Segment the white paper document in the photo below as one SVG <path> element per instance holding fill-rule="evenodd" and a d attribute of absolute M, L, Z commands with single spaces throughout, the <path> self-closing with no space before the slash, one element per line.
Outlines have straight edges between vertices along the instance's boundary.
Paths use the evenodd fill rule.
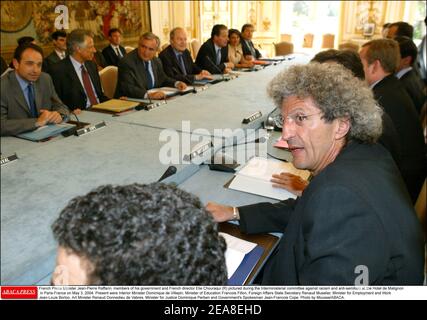
<path fill-rule="evenodd" d="M 310 177 L 310 171 L 296 169 L 291 163 L 273 159 L 269 159 L 258 157 L 254 157 L 245 164 L 240 171 L 236 173 L 232 182 L 230 183 L 229 188 L 279 200 L 284 200 L 290 198 L 296 199 L 296 195 L 282 188 L 273 187 L 271 180 L 273 174 L 280 174 L 281 172 L 285 172 L 297 175 L 306 180 Z"/>
<path fill-rule="evenodd" d="M 225 233 L 220 232 L 219 234 L 225 239 L 227 245 L 227 249 L 225 253 L 226 265 L 227 267 L 228 279 L 230 279 L 241 263 L 244 258 L 246 254 L 253 250 L 256 246 L 256 244 L 251 242 L 246 241 Z"/>

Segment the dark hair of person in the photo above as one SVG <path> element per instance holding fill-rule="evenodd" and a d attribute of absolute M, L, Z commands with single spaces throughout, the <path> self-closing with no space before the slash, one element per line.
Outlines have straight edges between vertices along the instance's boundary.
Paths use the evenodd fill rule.
<path fill-rule="evenodd" d="M 236 29 L 229 29 L 228 34 L 229 39 L 233 34 L 237 34 L 239 37 L 240 39 L 241 37 L 241 33 Z"/>
<path fill-rule="evenodd" d="M 23 54 L 25 50 L 30 49 L 32 49 L 40 53 L 43 59 L 43 50 L 39 46 L 34 44 L 30 42 L 19 46 L 15 49 L 13 58 L 20 62 Z"/>
<path fill-rule="evenodd" d="M 397 41 L 399 43 L 399 47 L 401 58 L 404 58 L 409 56 L 412 58 L 411 61 L 411 65 L 413 65 L 417 59 L 418 51 L 417 47 L 413 41 L 409 37 L 401 36 L 396 36 L 393 40 Z"/>
<path fill-rule="evenodd" d="M 255 27 L 251 24 L 247 23 L 248 24 L 244 24 L 242 27 L 241 32 L 242 34 L 244 32 L 246 28 L 253 28 Z"/>
<path fill-rule="evenodd" d="M 317 53 L 311 61 L 322 63 L 330 61 L 333 61 L 344 66 L 346 68 L 352 71 L 355 76 L 362 80 L 365 78 L 364 72 L 363 65 L 359 56 L 356 52 L 349 50 L 342 50 L 330 49 Z"/>
<path fill-rule="evenodd" d="M 397 36 L 405 36 L 411 38 L 409 39 L 413 39 L 413 34 L 414 30 L 413 26 L 407 23 L 407 22 L 400 21 L 398 22 L 392 23 L 389 25 L 389 29 L 390 28 L 394 26 L 397 26 L 397 30 L 395 34 L 395 38 Z"/>
<path fill-rule="evenodd" d="M 211 39 L 215 38 L 213 37 L 215 36 L 219 36 L 222 30 L 227 29 L 227 26 L 226 26 L 222 24 L 217 24 L 213 26 L 211 33 Z"/>
<path fill-rule="evenodd" d="M 33 42 L 36 39 L 30 36 L 24 36 L 17 39 L 18 46 L 19 46 Z"/>
<path fill-rule="evenodd" d="M 57 40 L 60 37 L 66 38 L 67 37 L 67 33 L 63 30 L 58 30 L 54 32 L 53 32 L 51 36 L 51 37 L 53 40 Z"/>
<path fill-rule="evenodd" d="M 75 197 L 68 203 L 52 226 L 54 236 L 60 246 L 82 257 L 86 258 L 93 264 L 94 270 L 88 277 L 90 285 L 225 285 L 227 281 L 227 272 L 224 255 L 226 247 L 225 241 L 218 233 L 218 226 L 197 197 L 173 186 L 160 183 L 144 184 L 134 184 L 122 186 L 103 185 L 91 191 L 87 195 Z"/>
<path fill-rule="evenodd" d="M 111 37 L 113 33 L 117 32 L 121 34 L 122 34 L 121 30 L 118 28 L 113 28 L 109 30 L 108 35 L 110 37 Z"/>

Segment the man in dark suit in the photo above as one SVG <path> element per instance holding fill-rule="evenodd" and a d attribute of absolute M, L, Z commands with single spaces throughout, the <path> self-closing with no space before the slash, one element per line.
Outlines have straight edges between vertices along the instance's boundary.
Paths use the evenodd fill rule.
<path fill-rule="evenodd" d="M 201 47 L 197 55 L 196 59 L 196 63 L 201 69 L 208 70 L 211 74 L 215 74 L 228 73 L 234 68 L 234 64 L 228 61 L 228 30 L 226 26 L 221 24 L 218 24 L 213 26 L 211 34 L 211 38 L 206 41 Z"/>
<path fill-rule="evenodd" d="M 187 86 L 184 82 L 178 81 L 166 75 L 163 69 L 162 64 L 160 59 L 154 56 L 157 51 L 160 44 L 160 40 L 154 33 L 148 32 L 140 36 L 138 48 L 127 54 L 124 58 L 120 60 L 118 67 L 118 80 L 115 95 L 118 98 L 123 96 L 127 97 L 145 99 L 143 98 L 158 99 L 164 99 L 166 96 L 165 92 L 158 90 L 148 91 L 154 88 L 167 87 L 174 87 L 180 90 L 184 90 Z"/>
<path fill-rule="evenodd" d="M 424 83 L 417 73 L 413 67 L 417 60 L 418 50 L 414 42 L 410 38 L 401 36 L 398 36 L 393 39 L 398 42 L 400 51 L 401 59 L 395 75 L 400 81 L 404 86 L 413 102 L 416 109 L 419 114 L 421 110 L 426 101 L 426 97 L 425 92 Z"/>
<path fill-rule="evenodd" d="M 242 26 L 241 37 L 242 35 L 242 42 L 241 40 L 242 46 L 243 54 L 247 60 L 259 59 L 261 57 L 261 53 L 255 48 L 253 43 L 252 40 L 254 29 L 253 25 L 251 24 L 246 24 Z"/>
<path fill-rule="evenodd" d="M 13 62 L 15 70 L 7 73 L 1 77 L 1 135 L 15 135 L 23 132 L 32 130 L 50 123 L 61 123 L 69 114 L 69 110 L 58 97 L 56 93 L 51 79 L 48 74 L 41 72 L 43 53 L 41 48 L 33 44 L 20 45 L 15 51 Z"/>
<path fill-rule="evenodd" d="M 66 39 L 67 35 L 65 31 L 61 30 L 60 30 L 53 32 L 51 36 L 54 49 L 44 60 L 43 63 L 43 72 L 45 72 L 49 73 L 50 67 L 58 62 L 62 60 L 66 57 L 66 52 L 67 48 Z"/>
<path fill-rule="evenodd" d="M 387 38 L 392 39 L 397 36 L 405 36 L 411 38 L 409 39 L 413 39 L 413 34 L 414 30 L 413 26 L 407 23 L 408 22 L 398 21 L 400 22 L 396 22 L 389 24 L 388 29 Z"/>
<path fill-rule="evenodd" d="M 390 39 L 373 40 L 363 45 L 360 54 L 364 69 L 366 80 L 371 87 L 373 91 L 375 98 L 392 120 L 400 139 L 402 151 L 401 166 L 401 172 L 413 202 L 415 203 L 421 189 L 424 180 L 426 176 L 426 162 L 424 150 L 424 140 L 421 126 L 418 115 L 411 99 L 402 84 L 394 75 L 397 69 L 400 56 L 398 43 Z"/>
<path fill-rule="evenodd" d="M 121 30 L 117 28 L 113 28 L 109 30 L 108 34 L 108 38 L 110 42 L 110 45 L 103 49 L 102 52 L 103 55 L 107 66 L 110 65 L 117 66 L 120 59 L 124 57 L 126 53 L 126 51 L 124 47 L 120 45 L 121 43 L 122 37 Z"/>
<path fill-rule="evenodd" d="M 82 109 L 86 109 L 93 105 L 109 100 L 103 93 L 99 76 L 96 65 L 92 60 L 96 51 L 93 40 L 92 34 L 86 30 L 76 29 L 69 34 L 67 41 L 68 56 L 56 64 L 51 67 L 51 74 L 57 92 L 62 101 L 72 110 L 78 114 Z"/>
<path fill-rule="evenodd" d="M 381 110 L 373 98 L 369 89 L 361 82 L 355 82 L 351 72 L 336 64 L 295 65 L 282 72 L 270 83 L 268 91 L 277 106 L 281 108 L 283 122 L 282 137 L 288 144 L 293 157 L 292 163 L 296 168 L 310 170 L 314 177 L 299 199 L 282 201 L 278 204 L 263 203 L 235 208 L 212 203 L 208 203 L 207 207 L 216 221 L 240 220 L 240 230 L 247 233 L 284 232 L 277 249 L 267 261 L 260 283 L 269 285 L 422 285 L 424 276 L 424 241 L 421 228 L 408 194 L 397 168 L 389 153 L 380 145 L 375 143 L 381 133 Z"/>
<path fill-rule="evenodd" d="M 212 79 L 211 75 L 207 70 L 203 70 L 194 63 L 187 47 L 187 36 L 185 30 L 182 28 L 178 27 L 171 30 L 170 35 L 170 45 L 163 50 L 159 55 L 162 62 L 165 73 L 172 78 L 191 84 L 195 80 L 208 79 Z"/>

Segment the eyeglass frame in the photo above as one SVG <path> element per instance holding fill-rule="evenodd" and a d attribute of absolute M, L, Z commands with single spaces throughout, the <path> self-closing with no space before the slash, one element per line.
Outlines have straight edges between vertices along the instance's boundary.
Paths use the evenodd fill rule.
<path fill-rule="evenodd" d="M 283 128 L 283 124 L 287 121 L 292 120 L 297 126 L 302 127 L 304 123 L 309 117 L 323 113 L 324 112 L 320 111 L 319 112 L 311 114 L 306 115 L 298 112 L 292 115 L 288 115 L 284 118 L 281 113 L 275 117 L 274 118 L 274 122 L 277 127 L 282 128 Z M 303 119 L 298 120 L 297 121 L 296 117 L 300 117 Z"/>

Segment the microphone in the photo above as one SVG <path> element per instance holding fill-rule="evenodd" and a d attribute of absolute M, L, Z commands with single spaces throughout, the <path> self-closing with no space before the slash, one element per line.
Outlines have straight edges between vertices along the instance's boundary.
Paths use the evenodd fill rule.
<path fill-rule="evenodd" d="M 160 182 L 165 179 L 171 176 L 177 172 L 177 168 L 174 166 L 169 166 L 162 176 L 161 175 L 160 179 L 157 181 Z"/>
<path fill-rule="evenodd" d="M 224 77 L 224 75 L 217 65 L 214 63 L 213 62 L 208 55 L 207 57 L 206 55 L 206 58 L 215 69 L 221 74 L 223 82 L 224 81 L 229 81 L 229 79 Z"/>

